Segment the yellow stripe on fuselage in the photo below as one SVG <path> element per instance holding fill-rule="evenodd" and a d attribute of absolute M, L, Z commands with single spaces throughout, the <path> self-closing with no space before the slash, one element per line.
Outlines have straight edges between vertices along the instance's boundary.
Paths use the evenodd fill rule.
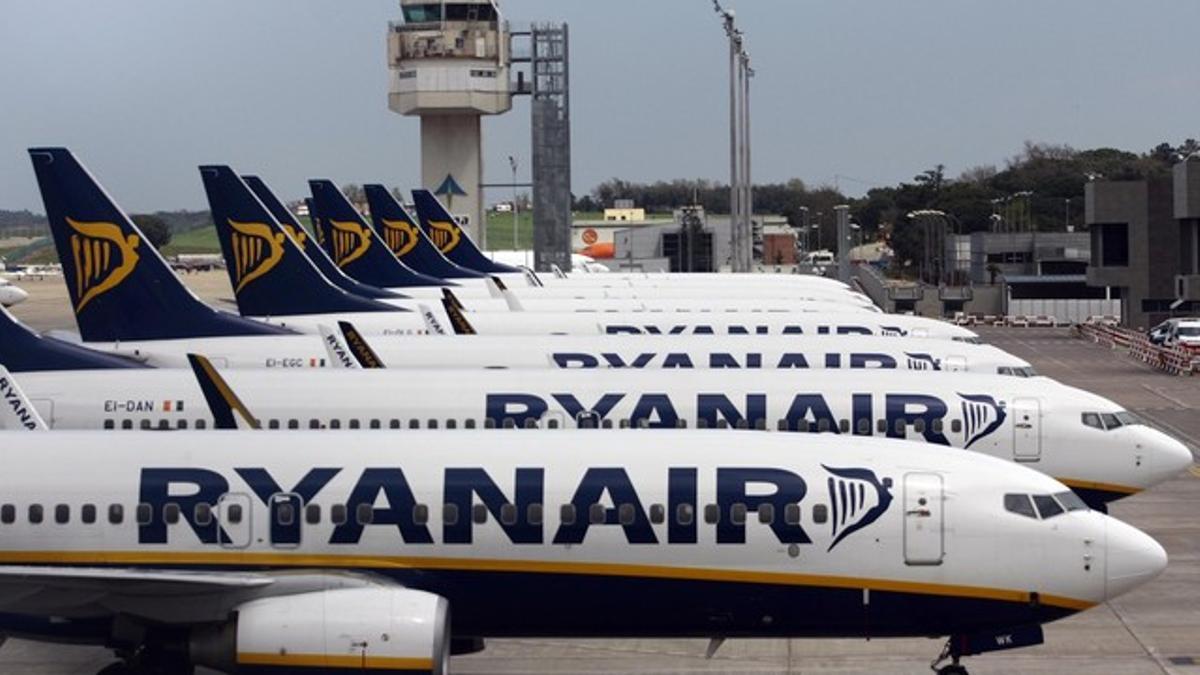
<path fill-rule="evenodd" d="M 356 669 L 432 671 L 433 663 L 431 658 L 366 656 L 358 655 L 333 655 L 311 654 L 238 652 L 237 657 L 237 664 L 248 666 L 267 666 Z"/>
<path fill-rule="evenodd" d="M 1123 485 L 1066 478 L 1056 478 L 1056 480 L 1073 489 L 1078 489 L 1093 490 L 1125 495 L 1131 495 L 1142 491 L 1143 488 L 1125 486 Z"/>
<path fill-rule="evenodd" d="M 0 551 L 0 563 L 13 564 L 232 566 L 391 570 L 397 569 L 470 571 L 481 572 L 585 575 L 795 586 L 856 589 L 1028 603 L 1032 597 L 1028 591 L 961 585 L 795 573 L 632 564 L 431 557 L 409 557 L 226 551 L 190 552 L 93 551 Z M 1086 600 L 1038 593 L 1040 604 L 1075 610 L 1084 610 L 1097 604 Z"/>

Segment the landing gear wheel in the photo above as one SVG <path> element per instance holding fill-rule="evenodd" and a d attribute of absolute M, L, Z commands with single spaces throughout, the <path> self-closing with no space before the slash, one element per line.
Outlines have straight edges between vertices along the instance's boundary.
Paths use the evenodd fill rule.
<path fill-rule="evenodd" d="M 969 675 L 967 669 L 959 663 L 961 655 L 954 647 L 954 642 L 952 638 L 945 643 L 942 651 L 939 655 L 930 665 L 931 669 L 938 675 Z M 942 666 L 938 665 L 948 660 L 952 663 Z"/>

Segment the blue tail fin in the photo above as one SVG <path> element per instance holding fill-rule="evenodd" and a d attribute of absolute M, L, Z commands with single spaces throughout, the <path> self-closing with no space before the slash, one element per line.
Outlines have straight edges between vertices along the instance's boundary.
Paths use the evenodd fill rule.
<path fill-rule="evenodd" d="M 343 271 L 361 282 L 385 288 L 455 285 L 444 280 L 415 272 L 395 257 L 336 186 L 329 180 L 310 180 L 309 184 L 319 216 L 316 221 L 323 230 L 323 246 L 332 259 Z"/>
<path fill-rule="evenodd" d="M 138 362 L 118 356 L 94 350 L 54 338 L 40 336 L 22 324 L 5 309 L 0 306 L 0 363 L 13 372 L 137 368 L 146 367 Z"/>
<path fill-rule="evenodd" d="M 209 308 L 187 289 L 134 224 L 71 153 L 64 148 L 34 148 L 29 150 L 45 206 L 49 223 L 83 340 L 99 342 L 265 334 L 286 334 L 292 332 Z"/>
<path fill-rule="evenodd" d="M 303 253 L 296 243 L 232 169 L 224 165 L 199 167 L 240 313 L 251 316 L 275 316 L 356 312 L 397 311 L 395 307 L 348 293 L 329 282 Z"/>
<path fill-rule="evenodd" d="M 397 258 L 416 271 L 445 279 L 486 278 L 484 274 L 461 267 L 446 259 L 402 205 L 383 185 L 368 184 L 363 186 L 368 201 L 373 226 L 376 232 Z"/>
<path fill-rule="evenodd" d="M 258 176 L 243 176 L 241 178 L 268 210 L 278 223 L 286 229 L 294 241 L 308 258 L 329 281 L 343 290 L 363 297 L 375 299 L 400 299 L 406 296 L 362 283 L 348 276 L 337 267 L 323 250 L 307 233 L 296 218 L 272 192 Z"/>
<path fill-rule="evenodd" d="M 518 268 L 493 261 L 484 255 L 480 251 L 436 197 L 428 190 L 418 189 L 412 191 L 415 206 L 423 229 L 432 241 L 449 260 L 462 267 L 486 274 L 519 274 L 523 271 Z"/>

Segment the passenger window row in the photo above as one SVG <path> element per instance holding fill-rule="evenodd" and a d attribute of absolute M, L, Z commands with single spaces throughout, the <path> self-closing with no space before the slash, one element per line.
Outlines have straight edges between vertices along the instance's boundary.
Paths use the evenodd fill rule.
<path fill-rule="evenodd" d="M 460 420 L 453 418 L 442 420 L 435 418 L 402 420 L 393 418 L 389 420 L 331 419 L 324 420 L 315 418 L 303 420 L 293 418 L 288 420 L 270 419 L 265 421 L 266 428 L 274 430 L 323 429 L 390 429 L 478 429 L 477 420 L 470 418 Z M 833 431 L 833 424 L 827 417 L 816 421 L 801 420 L 794 423 L 786 419 L 777 420 L 776 429 L 780 431 L 813 432 L 821 433 Z M 156 422 L 143 418 L 136 426 L 143 430 L 188 430 L 190 420 L 184 419 L 175 420 L 174 427 L 168 419 L 161 419 Z M 577 427 L 585 429 L 614 428 L 614 420 L 607 418 L 598 421 L 597 416 L 584 413 L 576 420 Z M 743 418 L 732 424 L 724 418 L 718 420 L 714 428 L 726 428 L 766 430 L 767 426 L 764 419 L 755 420 L 753 426 Z M 903 434 L 910 425 L 916 434 L 925 433 L 927 424 L 921 418 L 908 423 L 898 418 L 893 425 L 895 434 Z M 538 428 L 543 420 L 546 428 L 557 429 L 563 426 L 559 418 L 550 417 L 541 419 L 529 418 L 522 423 L 524 428 Z M 116 420 L 111 418 L 104 421 L 103 428 L 107 430 L 117 429 L 130 430 L 136 428 L 133 419 Z M 645 418 L 637 420 L 636 426 L 629 418 L 619 419 L 617 427 L 624 429 L 633 427 L 646 428 L 652 423 Z M 871 435 L 871 420 L 859 419 L 855 425 L 855 434 Z M 848 419 L 839 419 L 836 431 L 849 434 L 852 425 Z M 944 421 L 936 418 L 928 427 L 933 433 L 943 433 Z M 875 423 L 876 432 L 882 434 L 889 430 L 886 419 L 878 419 Z M 191 423 L 194 430 L 206 430 L 210 423 L 204 419 L 197 419 Z M 953 433 L 961 433 L 962 421 L 956 419 L 951 421 L 950 428 Z M 485 418 L 481 428 L 492 429 L 498 426 L 494 418 Z M 517 428 L 515 420 L 507 417 L 499 427 L 504 428 Z M 710 426 L 706 419 L 697 419 L 695 428 L 704 429 Z M 1084 413 L 1084 425 L 1105 428 L 1089 422 L 1089 416 L 1096 413 Z M 679 418 L 676 427 L 688 428 L 687 420 Z"/>
<path fill-rule="evenodd" d="M 564 504 L 559 507 L 559 517 L 562 524 L 571 526 L 584 517 L 589 524 L 604 524 L 609 507 L 595 502 L 587 508 L 585 514 L 578 513 L 574 504 Z M 798 525 L 802 521 L 800 504 L 790 503 L 778 514 L 773 504 L 761 504 L 756 510 L 756 521 L 770 525 L 780 519 L 786 525 Z M 458 504 L 448 503 L 442 506 L 442 523 L 452 526 L 468 518 L 475 524 L 485 524 L 492 514 L 484 504 L 475 503 L 468 514 L 460 514 Z M 210 526 L 217 518 L 214 505 L 201 501 L 193 507 L 191 520 L 198 526 Z M 675 524 L 689 526 L 696 520 L 695 506 L 687 502 L 677 505 L 672 516 Z M 279 525 L 292 525 L 297 515 L 292 504 L 284 503 L 274 506 L 274 518 Z M 329 520 L 334 526 L 349 522 L 350 514 L 347 504 L 334 504 L 328 507 Z M 183 518 L 182 505 L 172 502 L 163 505 L 161 516 L 166 524 L 178 524 Z M 498 521 L 504 525 L 516 525 L 519 516 L 518 506 L 511 503 L 501 504 Z M 747 523 L 748 506 L 743 503 L 735 503 L 728 508 L 727 521 L 739 525 Z M 304 521 L 311 526 L 321 524 L 323 517 L 323 506 L 311 502 L 303 508 Z M 619 524 L 630 525 L 636 521 L 637 507 L 631 503 L 623 503 L 616 506 Z M 135 524 L 146 525 L 153 521 L 154 507 L 146 502 L 134 506 Z M 374 505 L 363 503 L 355 508 L 353 516 L 357 524 L 365 525 L 373 523 Z M 240 524 L 245 518 L 243 505 L 231 503 L 224 506 L 226 524 Z M 98 506 L 88 503 L 78 507 L 78 520 L 84 524 L 98 523 Z M 46 507 L 41 504 L 30 504 L 25 510 L 27 523 L 42 524 L 46 519 Z M 661 524 L 667 522 L 668 512 L 664 504 L 654 503 L 649 506 L 647 513 L 651 524 Z M 125 521 L 125 507 L 121 504 L 109 504 L 106 510 L 106 519 L 109 524 L 119 525 Z M 70 524 L 72 507 L 66 503 L 52 506 L 53 522 L 57 524 Z M 534 502 L 526 507 L 526 522 L 535 525 L 543 524 L 544 504 Z M 0 506 L 0 524 L 10 525 L 17 522 L 18 506 L 8 503 Z M 702 515 L 705 522 L 712 525 L 722 521 L 720 505 L 710 503 L 703 506 Z M 430 522 L 429 505 L 417 504 L 413 507 L 412 522 L 421 526 Z M 822 503 L 812 508 L 812 520 L 819 525 L 828 521 L 828 507 Z"/>

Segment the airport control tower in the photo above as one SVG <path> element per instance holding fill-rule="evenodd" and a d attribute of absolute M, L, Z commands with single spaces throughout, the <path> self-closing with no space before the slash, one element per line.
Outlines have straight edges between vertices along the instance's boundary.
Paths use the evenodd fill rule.
<path fill-rule="evenodd" d="M 418 115 L 421 119 L 421 174 L 423 186 L 434 191 L 456 216 L 465 216 L 465 225 L 475 242 L 484 243 L 482 179 L 481 115 L 503 113 L 510 109 L 510 33 L 493 0 L 460 0 L 437 2 L 426 0 L 401 0 L 403 22 L 389 24 L 388 59 L 390 74 L 389 109 L 404 115 Z"/>

